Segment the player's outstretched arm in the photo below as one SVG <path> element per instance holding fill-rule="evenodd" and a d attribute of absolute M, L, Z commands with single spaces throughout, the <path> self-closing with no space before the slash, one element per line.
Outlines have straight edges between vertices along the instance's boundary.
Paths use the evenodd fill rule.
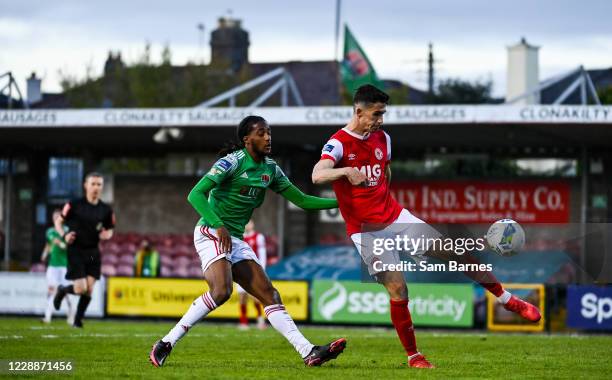
<path fill-rule="evenodd" d="M 203 177 L 194 187 L 188 195 L 188 201 L 198 213 L 211 227 L 216 228 L 223 226 L 223 223 L 209 204 L 207 194 L 211 190 L 216 186 L 216 183 L 209 178 Z"/>
<path fill-rule="evenodd" d="M 349 180 L 351 184 L 356 186 L 362 184 L 366 181 L 367 177 L 356 168 L 350 167 L 334 168 L 334 162 L 329 159 L 322 159 L 314 166 L 312 174 L 312 182 L 315 184 L 323 184 L 335 181 L 340 178 L 345 177 Z"/>
<path fill-rule="evenodd" d="M 54 238 L 53 241 L 53 243 L 60 247 L 62 249 L 66 249 L 66 244 L 63 240 L 56 238 Z"/>
<path fill-rule="evenodd" d="M 279 194 L 289 201 L 299 207 L 305 210 L 311 210 L 328 209 L 337 208 L 338 204 L 336 199 L 328 198 L 324 198 L 308 195 L 305 194 L 294 185 L 290 185 L 287 189 L 284 190 Z"/>
<path fill-rule="evenodd" d="M 49 254 L 50 248 L 48 243 L 46 243 L 42 253 L 41 256 L 41 262 L 46 262 L 47 259 Z"/>
<path fill-rule="evenodd" d="M 64 236 L 64 222 L 63 217 L 58 217 L 53 221 L 54 223 L 54 227 L 57 232 L 60 236 Z"/>

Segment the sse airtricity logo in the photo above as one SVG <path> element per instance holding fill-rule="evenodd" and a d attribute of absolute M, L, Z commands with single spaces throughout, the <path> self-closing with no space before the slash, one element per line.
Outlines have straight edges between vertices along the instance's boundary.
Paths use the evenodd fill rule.
<path fill-rule="evenodd" d="M 336 319 L 342 315 L 348 315 L 352 316 L 359 315 L 370 315 L 374 314 L 381 315 L 386 315 L 389 310 L 389 298 L 384 290 L 373 290 L 370 283 L 366 285 L 370 290 L 347 289 L 339 282 L 334 282 L 332 287 L 324 292 L 319 299 L 318 304 L 319 313 L 325 320 L 330 321 Z M 340 312 L 340 315 L 335 315 Z"/>
<path fill-rule="evenodd" d="M 385 289 L 376 284 L 362 283 L 355 281 L 339 281 L 317 280 L 313 282 L 312 296 L 313 300 L 313 320 L 319 322 L 345 322 L 390 324 L 389 305 L 389 296 Z M 411 288 L 411 300 L 410 306 L 414 323 L 442 326 L 472 326 L 473 314 L 471 306 L 473 302 L 473 289 L 471 285 L 414 284 Z"/>
<path fill-rule="evenodd" d="M 318 308 L 321 315 L 325 320 L 332 320 L 334 314 L 343 309 L 347 301 L 347 291 L 340 283 L 336 282 L 333 287 L 328 290 L 322 294 L 319 300 L 318 304 Z"/>

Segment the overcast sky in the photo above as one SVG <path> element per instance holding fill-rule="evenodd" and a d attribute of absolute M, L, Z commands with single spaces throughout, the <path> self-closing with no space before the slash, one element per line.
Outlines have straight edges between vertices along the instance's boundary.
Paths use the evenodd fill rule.
<path fill-rule="evenodd" d="M 284 1 L 276 0 L 237 0 L 215 1 L 175 0 L 171 1 L 115 0 L 96 1 L 70 0 L 37 1 L 25 0 L 0 0 L 0 74 L 11 70 L 25 92 L 25 79 L 33 70 L 43 77 L 43 90 L 49 92 L 59 91 L 59 71 L 82 78 L 88 65 L 96 76 L 100 75 L 109 49 L 120 51 L 127 62 L 134 62 L 142 52 L 146 40 L 151 42 L 155 60 L 164 44 L 170 44 L 173 64 L 183 64 L 190 60 L 208 62 L 210 58 L 209 34 L 216 26 L 218 17 L 230 15 L 243 20 L 243 26 L 250 34 L 250 62 L 300 60 L 328 60 L 334 57 L 335 0 Z M 342 0 L 342 22 L 347 23 L 363 47 L 381 77 L 398 79 L 420 88 L 426 88 L 426 59 L 428 42 L 433 42 L 435 55 L 440 61 L 436 68 L 438 77 L 460 77 L 471 80 L 493 80 L 496 96 L 505 93 L 506 46 L 516 43 L 523 35 L 530 43 L 540 46 L 540 79 L 584 65 L 588 68 L 612 67 L 612 0 L 517 0 L 500 2 L 487 0 L 380 0 L 374 1 Z M 206 31 L 202 39 L 196 25 L 203 23 Z"/>

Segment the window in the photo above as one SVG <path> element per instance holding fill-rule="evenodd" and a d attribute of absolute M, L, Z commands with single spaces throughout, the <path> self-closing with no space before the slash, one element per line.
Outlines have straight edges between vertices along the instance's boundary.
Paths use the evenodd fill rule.
<path fill-rule="evenodd" d="M 81 184 L 83 177 L 83 163 L 81 159 L 71 158 L 59 158 L 53 157 L 49 159 L 49 167 L 48 176 L 49 180 L 48 187 L 48 197 L 53 198 L 72 198 L 82 196 L 82 188 Z"/>

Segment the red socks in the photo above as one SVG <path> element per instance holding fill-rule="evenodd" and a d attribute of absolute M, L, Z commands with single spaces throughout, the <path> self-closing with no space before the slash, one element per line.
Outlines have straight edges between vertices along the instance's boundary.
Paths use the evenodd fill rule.
<path fill-rule="evenodd" d="M 408 300 L 400 300 L 390 299 L 390 307 L 391 319 L 400 340 L 405 349 L 408 357 L 417 353 L 416 342 L 413 325 L 408 307 Z"/>
<path fill-rule="evenodd" d="M 249 324 L 248 323 L 247 312 L 247 305 L 245 304 L 240 304 L 240 312 L 239 323 L 245 325 Z"/>

